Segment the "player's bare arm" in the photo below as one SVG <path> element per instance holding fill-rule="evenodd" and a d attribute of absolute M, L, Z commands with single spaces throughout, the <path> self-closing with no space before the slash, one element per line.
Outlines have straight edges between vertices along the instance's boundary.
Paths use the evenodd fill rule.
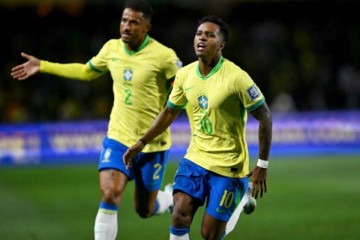
<path fill-rule="evenodd" d="M 269 160 L 270 149 L 271 145 L 272 137 L 272 115 L 266 103 L 266 101 L 262 106 L 250 113 L 259 121 L 259 159 L 265 160 Z M 257 166 L 249 173 L 248 177 L 252 176 L 252 181 L 253 185 L 252 194 L 257 200 L 258 196 L 262 197 L 265 192 L 266 194 L 267 188 L 267 184 L 266 180 L 267 176 L 267 168 L 264 168 Z"/>
<path fill-rule="evenodd" d="M 251 112 L 252 116 L 259 121 L 259 158 L 264 160 L 268 160 L 269 157 L 272 138 L 272 115 L 266 103 L 266 102 L 264 104 L 255 110 Z"/>
<path fill-rule="evenodd" d="M 28 60 L 28 61 L 22 64 L 16 66 L 11 69 L 11 76 L 15 79 L 20 80 L 24 80 L 38 73 L 40 69 L 40 61 L 39 59 L 35 57 L 22 52 L 21 55 L 23 57 Z"/>
<path fill-rule="evenodd" d="M 180 112 L 182 110 L 178 110 L 172 109 L 166 106 L 158 116 L 155 120 L 153 124 L 144 135 L 141 139 L 127 150 L 123 156 L 123 160 L 128 169 L 131 165 L 132 161 L 136 156 L 137 154 L 141 152 L 145 145 L 151 141 L 159 135 L 169 127 L 172 122 L 173 122 Z"/>

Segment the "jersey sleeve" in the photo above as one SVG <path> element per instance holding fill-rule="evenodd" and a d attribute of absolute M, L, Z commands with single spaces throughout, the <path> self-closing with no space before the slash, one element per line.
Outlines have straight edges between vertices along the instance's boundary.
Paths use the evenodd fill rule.
<path fill-rule="evenodd" d="M 260 106 L 265 102 L 265 98 L 258 86 L 256 84 L 248 74 L 244 71 L 242 71 L 240 80 L 236 84 L 238 92 L 239 92 L 239 96 L 246 109 L 250 112 L 256 109 Z"/>
<path fill-rule="evenodd" d="M 182 87 L 184 81 L 180 74 L 177 74 L 175 78 L 175 79 L 172 90 L 169 97 L 167 104 L 168 107 L 178 109 L 182 109 L 186 107 L 187 101 L 185 94 Z"/>
<path fill-rule="evenodd" d="M 47 61 L 41 60 L 40 63 L 40 72 L 54 75 L 65 78 L 80 80 L 88 81 L 89 80 L 93 80 L 103 74 L 92 70 L 90 66 L 88 64 L 76 63 L 69 63 L 65 64 L 61 63 L 55 63 Z"/>
<path fill-rule="evenodd" d="M 163 62 L 165 66 L 164 65 L 165 73 L 165 78 L 168 79 L 173 79 L 178 69 L 182 67 L 182 63 L 176 54 L 175 51 L 169 48 Z"/>
<path fill-rule="evenodd" d="M 40 72 L 56 75 L 62 77 L 71 79 L 84 80 L 92 80 L 104 74 L 108 71 L 107 62 L 107 58 L 109 50 L 111 46 L 114 42 L 113 40 L 109 40 L 101 49 L 98 54 L 91 59 L 87 64 L 79 63 L 67 63 L 69 64 L 56 63 L 45 61 L 40 61 Z"/>
<path fill-rule="evenodd" d="M 97 55 L 92 58 L 88 63 L 88 64 L 93 71 L 104 74 L 105 73 L 109 71 L 108 68 L 108 62 L 109 50 L 110 52 L 114 44 L 116 44 L 115 40 L 109 40 L 108 42 L 104 44 L 104 45 L 100 50 Z"/>

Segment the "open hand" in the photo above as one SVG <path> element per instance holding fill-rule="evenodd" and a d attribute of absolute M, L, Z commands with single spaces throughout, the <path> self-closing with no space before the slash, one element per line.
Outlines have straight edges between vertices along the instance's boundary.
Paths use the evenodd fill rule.
<path fill-rule="evenodd" d="M 22 52 L 21 55 L 23 57 L 27 59 L 28 61 L 22 64 L 16 66 L 11 69 L 11 76 L 15 79 L 20 80 L 24 80 L 34 75 L 39 72 L 40 68 L 40 61 L 39 59 L 35 57 Z"/>
<path fill-rule="evenodd" d="M 252 177 L 252 196 L 256 198 L 257 200 L 258 196 L 262 197 L 267 191 L 267 180 L 266 182 L 267 174 L 267 169 L 265 168 L 261 168 L 257 166 L 246 176 L 251 177 Z"/>

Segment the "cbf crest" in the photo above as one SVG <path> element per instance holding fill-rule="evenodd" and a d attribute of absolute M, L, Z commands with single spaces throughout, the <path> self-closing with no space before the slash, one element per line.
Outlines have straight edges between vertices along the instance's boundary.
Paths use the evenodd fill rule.
<path fill-rule="evenodd" d="M 204 110 L 206 110 L 208 107 L 208 97 L 206 95 L 202 95 L 198 97 L 198 99 L 199 107 Z"/>
<path fill-rule="evenodd" d="M 133 72 L 131 69 L 124 69 L 124 72 L 123 77 L 124 81 L 130 81 L 132 80 Z"/>

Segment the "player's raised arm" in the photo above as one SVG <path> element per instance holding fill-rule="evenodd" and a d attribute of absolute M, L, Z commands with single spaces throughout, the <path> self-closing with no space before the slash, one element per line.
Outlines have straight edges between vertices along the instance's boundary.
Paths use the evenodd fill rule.
<path fill-rule="evenodd" d="M 38 73 L 40 69 L 40 60 L 37 58 L 33 56 L 22 52 L 21 55 L 23 57 L 28 60 L 28 61 L 22 64 L 16 66 L 11 69 L 11 76 L 15 79 L 20 80 L 24 80 Z"/>

